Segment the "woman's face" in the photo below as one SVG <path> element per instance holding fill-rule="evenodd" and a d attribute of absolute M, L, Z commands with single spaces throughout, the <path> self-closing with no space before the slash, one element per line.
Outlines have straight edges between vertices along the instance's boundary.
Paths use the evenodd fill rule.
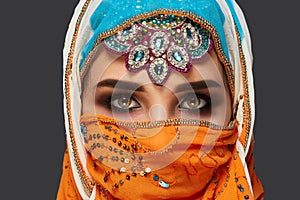
<path fill-rule="evenodd" d="M 182 73 L 172 70 L 167 80 L 163 86 L 153 84 L 149 78 L 145 69 L 138 72 L 129 72 L 125 67 L 125 61 L 124 57 L 118 57 L 109 62 L 111 56 L 109 52 L 105 52 L 106 56 L 102 53 L 97 56 L 91 66 L 88 74 L 85 82 L 83 96 L 83 113 L 89 113 L 93 112 L 121 120 L 130 121 L 137 121 L 160 120 L 172 118 L 185 118 L 205 120 L 222 125 L 227 125 L 230 121 L 232 113 L 231 98 L 222 65 L 213 49 L 210 53 L 202 57 L 200 61 L 194 61 L 191 70 L 187 73 Z"/>

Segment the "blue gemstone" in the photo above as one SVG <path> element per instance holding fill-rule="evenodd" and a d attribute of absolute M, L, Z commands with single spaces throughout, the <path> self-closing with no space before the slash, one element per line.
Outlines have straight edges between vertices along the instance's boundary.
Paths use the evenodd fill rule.
<path fill-rule="evenodd" d="M 154 44 L 155 44 L 155 48 L 158 50 L 160 50 L 163 46 L 164 41 L 163 38 L 159 37 L 157 39 L 156 37 Z"/>
<path fill-rule="evenodd" d="M 187 36 L 190 40 L 191 39 L 194 37 L 192 37 L 192 33 L 190 29 L 191 28 L 186 28 Z"/>
<path fill-rule="evenodd" d="M 159 180 L 159 176 L 158 175 L 154 175 L 153 178 L 154 181 L 158 181 Z"/>
<path fill-rule="evenodd" d="M 136 62 L 138 62 L 142 60 L 144 56 L 145 53 L 143 51 L 139 50 L 134 54 L 134 59 L 132 59 Z"/>
<path fill-rule="evenodd" d="M 172 55 L 174 59 L 178 62 L 184 61 L 183 60 L 183 58 L 180 52 L 179 51 L 175 51 Z"/>
<path fill-rule="evenodd" d="M 154 72 L 158 75 L 161 75 L 163 72 L 163 65 L 159 64 L 156 64 L 154 68 Z"/>

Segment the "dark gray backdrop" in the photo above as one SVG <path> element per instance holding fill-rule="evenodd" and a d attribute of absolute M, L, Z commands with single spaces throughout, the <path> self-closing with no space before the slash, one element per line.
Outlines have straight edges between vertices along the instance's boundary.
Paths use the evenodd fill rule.
<path fill-rule="evenodd" d="M 62 1 L 58 0 L 41 1 L 35 0 L 17 2 L 13 1 L 2 4 L 0 13 L 1 21 L 1 58 L 2 62 L 1 71 L 1 127 L 5 127 L 1 130 L 1 187 L 0 199 L 55 199 L 62 168 L 62 158 L 65 146 L 62 99 L 62 51 L 64 38 L 67 27 L 77 1 L 73 0 Z M 292 199 L 299 199 L 299 186 L 298 141 L 299 129 L 299 97 L 295 96 L 299 93 L 299 62 L 299 32 L 296 20 L 299 16 L 296 6 L 291 4 L 292 0 L 286 0 L 285 3 L 272 1 L 246 0 L 237 0 L 244 11 L 252 35 L 254 58 L 254 70 L 256 93 L 256 117 L 255 132 L 256 144 L 255 149 L 256 171 L 262 182 L 266 191 L 265 198 L 269 200 Z"/>

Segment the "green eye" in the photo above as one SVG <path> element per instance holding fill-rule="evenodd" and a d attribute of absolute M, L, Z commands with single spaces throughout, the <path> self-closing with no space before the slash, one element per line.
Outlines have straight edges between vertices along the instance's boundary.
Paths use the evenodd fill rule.
<path fill-rule="evenodd" d="M 136 100 L 131 97 L 125 96 L 119 96 L 111 100 L 111 107 L 117 109 L 126 111 L 125 110 L 135 109 L 133 108 L 139 108 L 140 106 L 140 105 Z"/>
<path fill-rule="evenodd" d="M 189 110 L 199 110 L 207 106 L 209 102 L 207 99 L 207 98 L 202 97 L 193 95 L 188 95 L 190 96 L 185 97 L 180 103 L 179 107 L 182 109 Z"/>

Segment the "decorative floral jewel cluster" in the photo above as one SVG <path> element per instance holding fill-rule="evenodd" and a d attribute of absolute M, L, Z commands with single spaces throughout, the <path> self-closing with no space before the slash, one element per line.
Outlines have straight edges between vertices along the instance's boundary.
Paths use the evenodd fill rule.
<path fill-rule="evenodd" d="M 209 33 L 201 28 L 199 25 L 184 17 L 169 15 L 159 15 L 136 22 L 129 27 L 121 31 L 116 34 L 105 39 L 103 43 L 106 48 L 116 54 L 121 55 L 125 55 L 126 59 L 126 67 L 129 71 L 134 72 L 140 71 L 142 69 L 146 69 L 152 82 L 158 85 L 163 85 L 170 73 L 170 69 L 173 69 L 179 72 L 188 72 L 190 69 L 192 64 L 192 60 L 199 59 L 207 52 L 211 49 L 212 44 Z"/>

